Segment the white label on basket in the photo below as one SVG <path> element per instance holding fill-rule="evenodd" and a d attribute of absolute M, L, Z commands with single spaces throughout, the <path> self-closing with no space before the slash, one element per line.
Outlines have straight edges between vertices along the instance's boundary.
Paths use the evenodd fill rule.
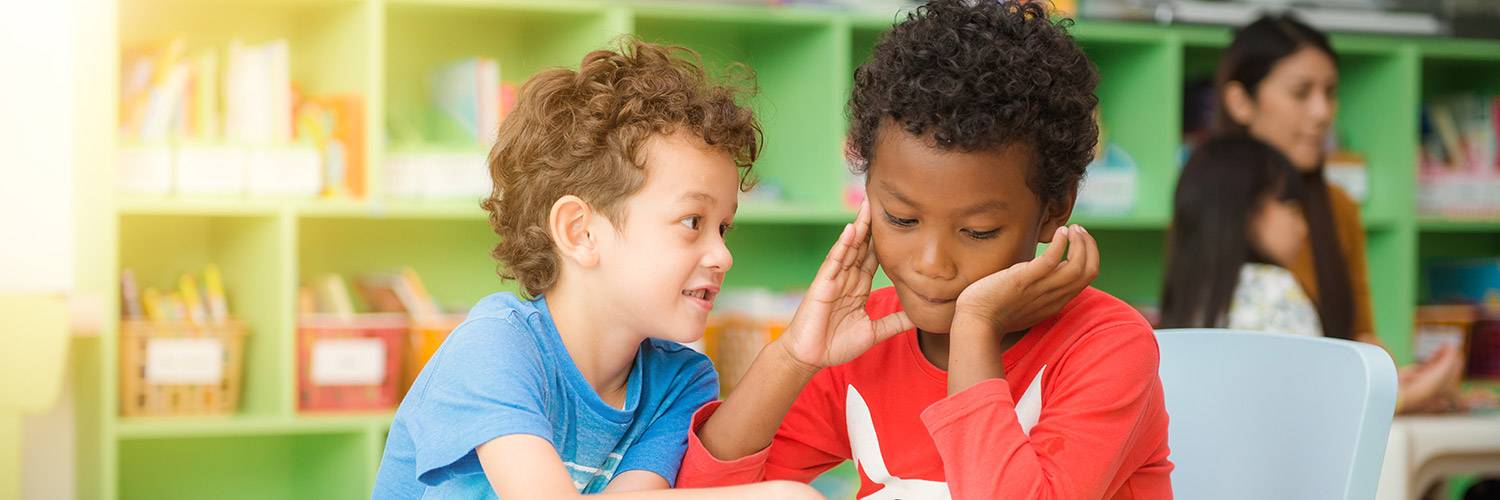
<path fill-rule="evenodd" d="M 314 385 L 380 385 L 385 377 L 386 353 L 386 345 L 381 339 L 328 339 L 314 342 L 312 349 L 311 370 L 311 380 Z"/>
<path fill-rule="evenodd" d="M 146 348 L 145 380 L 149 384 L 195 384 L 216 385 L 222 383 L 224 376 L 224 345 L 221 339 L 195 338 L 164 338 L 148 340 Z"/>

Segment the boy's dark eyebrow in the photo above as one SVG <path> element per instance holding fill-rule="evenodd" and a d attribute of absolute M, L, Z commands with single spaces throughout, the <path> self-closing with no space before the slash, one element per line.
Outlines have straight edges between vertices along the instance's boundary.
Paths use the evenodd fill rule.
<path fill-rule="evenodd" d="M 1003 211 L 1008 209 L 1008 204 L 1000 200 L 992 200 L 980 203 L 971 206 L 963 210 L 960 215 L 965 216 L 974 215 L 994 211 Z"/>
<path fill-rule="evenodd" d="M 879 183 L 882 189 L 898 201 L 906 205 L 913 207 L 918 207 L 920 206 L 899 192 L 890 185 L 884 181 L 880 181 Z"/>
<path fill-rule="evenodd" d="M 966 208 L 960 212 L 960 216 L 967 216 L 992 211 L 1003 211 L 1009 208 L 1008 203 L 1001 200 L 989 200 Z M 921 207 L 884 181 L 880 181 L 879 184 L 886 192 L 898 201 L 904 204 L 916 208 Z"/>

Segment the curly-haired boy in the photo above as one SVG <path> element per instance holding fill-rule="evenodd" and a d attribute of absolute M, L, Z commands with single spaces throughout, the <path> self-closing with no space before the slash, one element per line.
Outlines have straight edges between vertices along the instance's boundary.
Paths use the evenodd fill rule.
<path fill-rule="evenodd" d="M 626 39 L 618 50 L 588 53 L 577 70 L 555 69 L 537 74 L 523 86 L 517 108 L 502 125 L 488 163 L 494 191 L 482 204 L 500 241 L 492 254 L 503 264 L 502 277 L 518 281 L 525 294 L 497 293 L 481 299 L 429 360 L 395 414 L 374 489 L 374 498 L 563 498 L 601 492 L 608 498 L 719 498 L 812 497 L 813 489 L 793 482 L 712 490 L 667 491 L 678 473 L 692 413 L 718 394 L 717 378 L 709 359 L 676 343 L 697 340 L 732 259 L 722 239 L 735 214 L 738 195 L 762 139 L 752 111 L 739 104 L 740 90 L 710 82 L 690 51 Z"/>
<path fill-rule="evenodd" d="M 696 414 L 679 484 L 698 486 L 785 479 L 807 481 L 849 458 L 859 464 L 862 498 L 1170 499 L 1167 429 L 1155 339 L 1147 322 L 1124 302 L 1087 286 L 1099 269 L 1097 244 L 1081 226 L 1067 226 L 1077 189 L 1095 144 L 1096 70 L 1066 31 L 1068 21 L 1053 21 L 1039 2 L 935 0 L 917 9 L 880 40 L 870 60 L 857 70 L 850 106 L 850 137 L 856 168 L 867 173 L 868 204 L 834 247 L 785 333 L 761 352 L 729 398 Z M 870 279 L 878 265 L 894 285 L 871 293 Z M 1051 243 L 1041 256 L 1034 255 L 1037 243 Z"/>

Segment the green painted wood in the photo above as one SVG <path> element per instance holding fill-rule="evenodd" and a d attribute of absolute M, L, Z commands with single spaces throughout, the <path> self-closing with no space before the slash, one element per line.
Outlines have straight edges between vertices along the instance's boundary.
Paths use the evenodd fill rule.
<path fill-rule="evenodd" d="M 1083 40 L 1083 48 L 1099 69 L 1100 82 L 1097 90 L 1106 141 L 1117 143 L 1131 155 L 1138 167 L 1138 176 L 1135 210 L 1126 217 L 1162 220 L 1170 219 L 1172 195 L 1178 170 L 1176 151 L 1181 138 L 1182 52 L 1180 45 L 1170 37 L 1124 43 L 1108 43 Z"/>
<path fill-rule="evenodd" d="M 339 434 L 360 433 L 371 430 L 383 433 L 393 417 L 393 412 L 344 415 L 274 416 L 267 417 L 244 415 L 220 417 L 206 417 L 185 419 L 178 417 L 142 418 L 122 421 L 117 428 L 117 434 L 122 440 L 141 441 L 174 438 L 196 437 L 200 438 L 265 437 L 273 438 L 309 434 Z"/>
<path fill-rule="evenodd" d="M 1500 233 L 1500 220 L 1464 219 L 1448 219 L 1433 217 L 1422 217 L 1418 219 L 1419 228 L 1424 234 L 1431 233 Z"/>
<path fill-rule="evenodd" d="M 368 485 L 374 481 L 368 470 L 368 452 L 362 432 L 351 433 L 294 435 L 271 438 L 256 436 L 217 438 L 188 437 L 159 439 L 123 440 L 120 444 L 120 497 L 150 499 L 257 499 L 274 498 L 297 499 L 345 499 L 368 498 Z"/>
<path fill-rule="evenodd" d="M 743 19 L 718 16 L 701 19 L 689 18 L 677 9 L 649 9 L 636 12 L 635 23 L 638 34 L 645 40 L 688 46 L 698 52 L 711 71 L 723 68 L 734 61 L 742 61 L 754 69 L 760 93 L 749 101 L 763 127 L 765 142 L 761 159 L 754 168 L 762 189 L 773 188 L 783 194 L 784 201 L 811 207 L 839 207 L 843 173 L 842 136 L 844 87 L 839 83 L 849 75 L 841 74 L 841 64 L 829 64 L 848 57 L 837 50 L 846 35 L 836 29 L 831 20 L 786 22 L 776 16 Z"/>
<path fill-rule="evenodd" d="M 557 7 L 523 6 L 506 2 L 497 6 L 480 2 L 429 3 L 390 3 L 386 9 L 384 53 L 385 71 L 383 78 L 386 116 L 380 129 L 389 133 L 388 144 L 392 147 L 439 145 L 457 149 L 466 149 L 476 146 L 436 127 L 436 112 L 429 106 L 427 78 L 437 68 L 460 59 L 481 56 L 500 61 L 501 80 L 518 85 L 530 75 L 550 67 L 576 67 L 585 53 L 604 47 L 626 27 L 605 9 L 571 7 L 556 1 Z"/>
<path fill-rule="evenodd" d="M 307 284 L 327 273 L 340 274 L 352 288 L 359 275 L 399 271 L 404 266 L 410 266 L 421 275 L 428 289 L 439 303 L 449 310 L 466 309 L 484 296 L 501 290 L 516 290 L 514 283 L 502 283 L 496 273 L 496 264 L 490 257 L 490 251 L 498 240 L 484 220 L 390 220 L 355 218 L 306 218 L 298 221 L 298 254 L 297 284 Z M 356 310 L 364 310 L 363 302 L 355 295 Z"/>

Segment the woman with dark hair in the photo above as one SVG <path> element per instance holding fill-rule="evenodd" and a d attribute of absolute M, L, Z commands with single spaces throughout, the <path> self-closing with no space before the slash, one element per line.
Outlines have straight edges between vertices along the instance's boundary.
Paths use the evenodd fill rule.
<path fill-rule="evenodd" d="M 1199 173 L 1214 171 L 1207 180 L 1190 177 L 1191 163 L 1182 174 L 1189 186 L 1179 186 L 1163 308 L 1163 326 L 1192 327 L 1228 326 L 1231 298 L 1243 263 L 1269 260 L 1286 271 L 1315 306 L 1318 331 L 1325 336 L 1382 345 L 1374 330 L 1366 265 L 1365 238 L 1357 204 L 1342 190 L 1325 182 L 1323 175 L 1325 147 L 1336 116 L 1338 79 L 1337 56 L 1325 35 L 1288 14 L 1266 15 L 1239 30 L 1223 56 L 1216 75 L 1217 110 L 1216 134 L 1251 137 L 1275 149 L 1297 172 L 1276 189 L 1280 200 L 1295 192 L 1304 223 L 1304 240 L 1282 256 L 1262 255 L 1246 245 L 1250 219 L 1235 221 L 1227 215 L 1213 216 L 1194 204 L 1201 201 L 1219 211 L 1248 207 L 1246 199 L 1227 196 L 1228 190 L 1247 198 L 1267 191 L 1266 179 L 1201 165 L 1254 148 L 1243 143 L 1219 144 L 1214 154 L 1199 159 Z M 1401 370 L 1398 412 L 1421 411 L 1449 399 L 1461 372 L 1457 352 L 1446 348 L 1426 363 Z M 1217 239 L 1197 241 L 1205 235 L 1188 232 L 1199 221 L 1209 224 L 1235 224 L 1196 231 L 1214 231 Z M 1236 159 L 1236 164 L 1260 167 L 1266 160 Z M 1236 181 L 1253 183 L 1231 191 L 1228 183 Z M 1222 186 L 1220 194 L 1194 191 Z M 1201 179 L 1203 186 L 1190 185 Z"/>
<path fill-rule="evenodd" d="M 1210 139 L 1195 150 L 1179 177 L 1174 204 L 1174 221 L 1169 249 L 1172 258 L 1167 270 L 1162 324 L 1176 326 L 1223 327 L 1240 330 L 1272 331 L 1317 336 L 1323 333 L 1316 307 L 1288 269 L 1309 238 L 1301 204 L 1305 197 L 1299 175 L 1284 155 L 1265 143 L 1243 134 L 1233 134 Z"/>

